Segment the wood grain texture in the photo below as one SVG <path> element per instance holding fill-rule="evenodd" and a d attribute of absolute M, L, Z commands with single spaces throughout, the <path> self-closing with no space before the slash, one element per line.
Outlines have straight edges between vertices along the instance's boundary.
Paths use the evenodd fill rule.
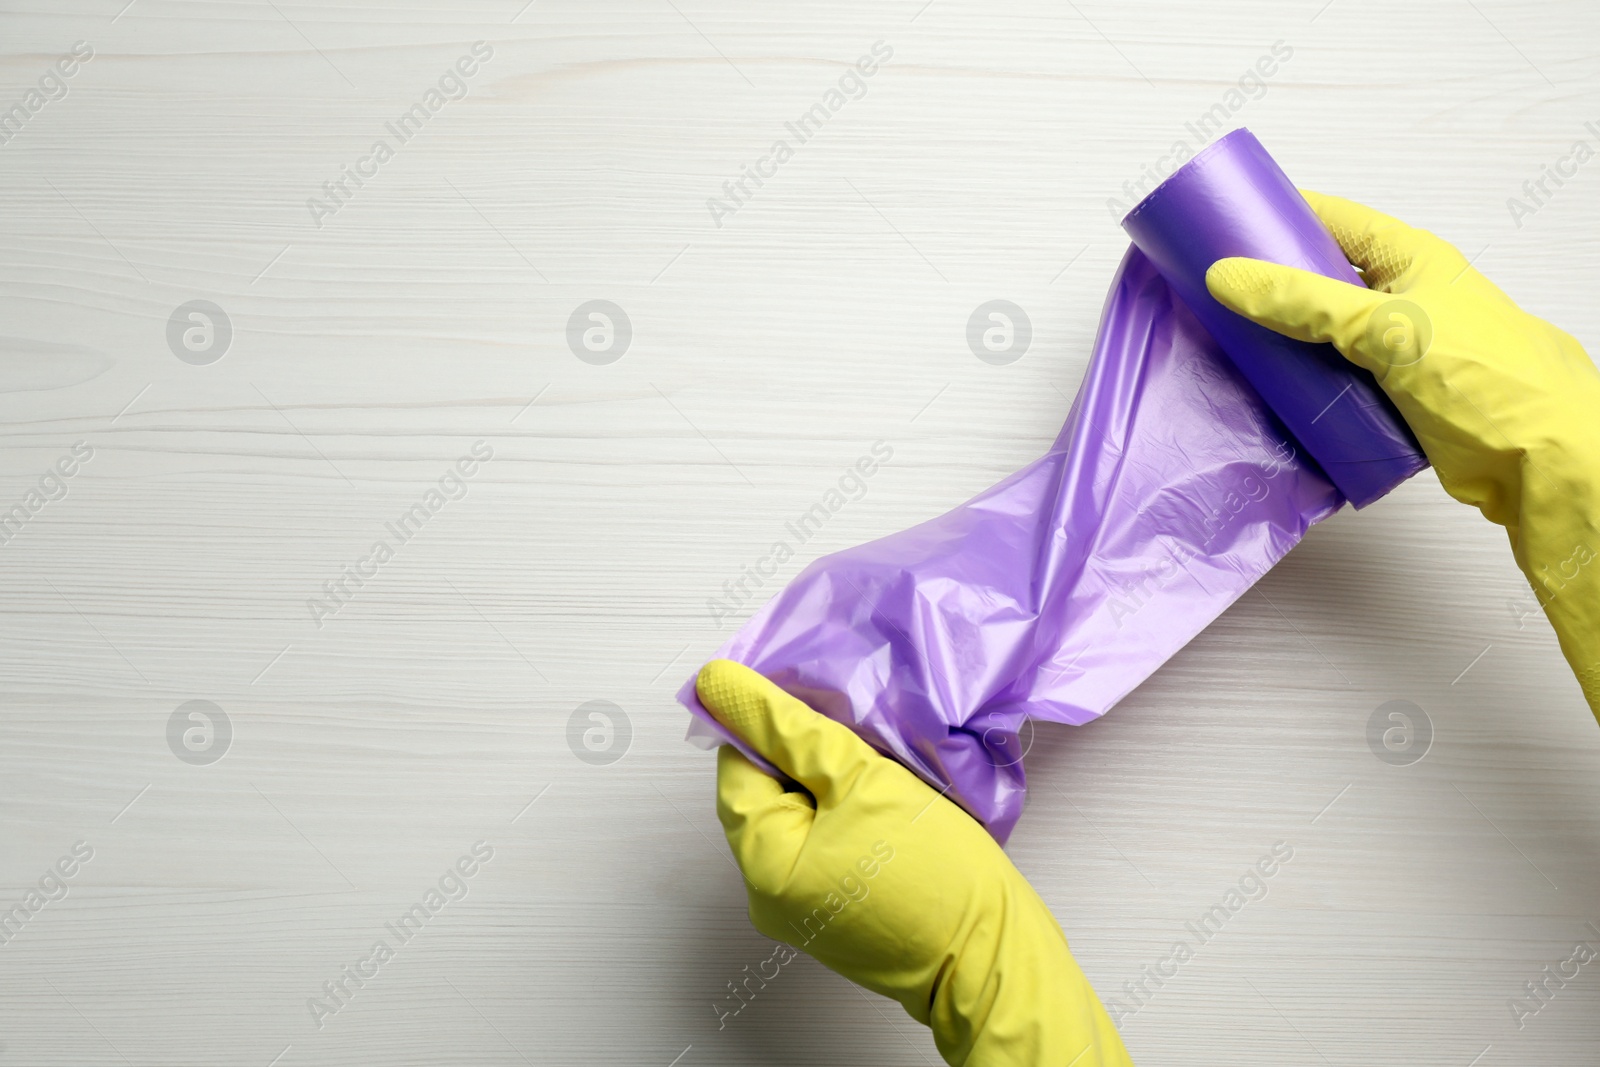
<path fill-rule="evenodd" d="M 1361 198 L 1451 239 L 1519 300 L 1600 351 L 1598 163 L 1517 227 L 1504 202 L 1600 120 L 1594 4 L 1353 0 L 749 5 L 716 0 L 269 3 L 69 0 L 3 5 L 0 107 L 19 100 L 77 40 L 95 53 L 0 149 L 0 511 L 81 440 L 94 455 L 0 552 L 7 596 L 0 612 L 0 903 L 9 907 L 79 840 L 95 855 L 0 953 L 0 1065 L 937 1064 L 930 1039 L 895 1008 L 802 959 L 720 1029 L 714 1004 L 771 949 L 752 929 L 711 808 L 712 763 L 684 742 L 673 690 L 733 629 L 705 605 L 876 440 L 895 457 L 786 567 L 940 513 L 1035 457 L 1053 437 L 1083 373 L 1107 281 L 1126 244 L 1107 207 L 1278 40 L 1294 53 L 1237 112 L 1303 185 Z M 1362 515 L 1338 515 L 1110 716 L 1085 728 L 1040 728 L 1028 761 L 1031 805 L 1009 850 L 1065 924 L 1081 964 L 1106 996 L 1118 996 L 1278 840 L 1294 859 L 1123 1027 L 1139 1063 L 1493 1065 L 1596 1062 L 1600 972 L 1590 965 L 1519 1030 L 1506 1002 L 1600 923 L 1600 735 L 1512 563 L 1502 535 L 1423 475 Z M 495 850 L 450 903 L 319 1028 L 307 1006 L 479 840 Z M 706 206 L 879 40 L 894 56 L 720 227 Z M 320 627 L 307 606 L 481 440 L 494 457 Z M 494 54 L 330 216 L 307 205 L 480 40 Z M 966 316 L 995 296 L 1027 308 L 1035 338 L 1022 361 L 993 368 L 965 348 Z M 1437 737 L 1420 764 L 1389 767 L 1367 750 L 1367 717 L 1391 698 L 1426 708 Z M 591 366 L 567 348 L 568 316 L 595 298 L 625 307 L 634 337 L 618 362 Z M 220 361 L 191 366 L 167 346 L 173 309 L 200 298 L 223 308 L 234 336 Z M 191 699 L 223 708 L 233 735 L 219 762 L 183 763 L 168 745 L 168 718 Z M 616 763 L 587 765 L 568 747 L 568 720 L 591 699 L 624 708 L 632 739 Z"/>

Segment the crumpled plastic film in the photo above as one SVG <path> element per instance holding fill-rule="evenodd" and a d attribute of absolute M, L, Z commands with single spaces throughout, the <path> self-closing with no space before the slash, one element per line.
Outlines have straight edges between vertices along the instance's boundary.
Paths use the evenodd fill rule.
<path fill-rule="evenodd" d="M 1309 527 L 1332 514 L 1356 491 L 1368 503 L 1424 466 L 1420 453 L 1369 377 L 1273 342 L 1256 348 L 1250 331 L 1223 331 L 1216 339 L 1180 295 L 1206 270 L 1204 242 L 1235 230 L 1272 231 L 1266 241 L 1222 240 L 1236 252 L 1306 266 L 1319 237 L 1332 242 L 1319 221 L 1246 130 L 1222 138 L 1167 181 L 1129 216 L 1146 213 L 1149 226 L 1173 242 L 1148 256 L 1131 247 L 1112 281 L 1090 365 L 1062 431 L 1045 456 L 952 511 L 915 527 L 814 561 L 750 619 L 716 654 L 752 667 L 945 791 L 1004 843 L 1021 813 L 1026 788 L 1019 732 L 1027 719 L 1082 724 L 1105 713 L 1222 612 L 1299 541 Z M 728 733 L 697 702 L 692 678 L 677 697 L 692 713 L 689 739 L 707 745 L 731 743 L 769 771 L 777 771 Z M 1226 186 L 1248 176 L 1255 209 L 1277 212 L 1271 225 L 1230 210 Z M 1191 207 L 1163 215 L 1148 208 L 1178 181 Z M 1261 209 L 1261 191 L 1280 181 L 1293 195 Z M 1312 457 L 1321 451 L 1352 488 L 1343 491 Z M 1261 397 L 1268 390 L 1287 405 L 1283 422 Z M 1281 383 L 1316 359 L 1309 384 Z M 1158 264 L 1186 275 L 1182 286 L 1163 276 Z M 1306 218 L 1285 225 L 1278 215 L 1299 210 Z M 1305 427 L 1298 442 L 1284 422 Z"/>

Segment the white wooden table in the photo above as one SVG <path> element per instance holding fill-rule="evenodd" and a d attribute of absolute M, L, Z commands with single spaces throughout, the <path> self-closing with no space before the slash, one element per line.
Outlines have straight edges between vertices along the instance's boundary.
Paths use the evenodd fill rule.
<path fill-rule="evenodd" d="M 63 0 L 4 5 L 0 108 L 23 104 L 1 147 L 0 507 L 27 513 L 0 551 L 0 905 L 55 894 L 0 947 L 0 1065 L 936 1064 L 931 1039 L 898 1011 L 803 958 L 718 1029 L 727 985 L 771 952 L 752 929 L 712 811 L 712 760 L 686 744 L 673 690 L 733 629 L 706 606 L 876 440 L 894 459 L 784 568 L 938 514 L 1040 454 L 1065 417 L 1123 239 L 1107 206 L 1215 103 L 1254 129 L 1300 183 L 1366 200 L 1452 239 L 1514 296 L 1600 351 L 1600 163 L 1590 163 L 1518 227 L 1505 202 L 1600 123 L 1599 11 L 1589 2 L 1298 0 L 1283 2 L 741 4 L 720 0 L 614 3 Z M 1140 1064 L 1580 1064 L 1600 1061 L 1600 963 L 1588 965 L 1519 1029 L 1507 1002 L 1600 925 L 1600 734 L 1511 560 L 1503 533 L 1447 498 L 1428 473 L 1364 513 L 1330 520 L 1222 619 L 1101 722 L 1042 730 L 1029 759 L 1031 804 L 1009 850 L 1055 910 L 1102 994 L 1116 998 L 1279 840 L 1294 859 L 1123 1026 Z M 732 212 L 707 207 L 878 43 L 893 54 Z M 1035 336 L 1020 362 L 991 367 L 966 348 L 967 315 L 993 297 L 1025 307 Z M 1367 747 L 1368 716 L 1396 698 L 1424 708 L 1436 736 L 1420 763 L 1388 765 Z M 594 299 L 622 307 L 632 335 L 613 363 L 569 348 L 568 317 Z M 622 708 L 607 764 L 580 760 L 568 723 L 597 699 Z M 441 882 L 452 898 L 402 940 L 389 929 Z M 1230 99 L 1276 41 L 1293 54 Z M 207 317 L 170 319 L 193 300 L 220 308 Z"/>

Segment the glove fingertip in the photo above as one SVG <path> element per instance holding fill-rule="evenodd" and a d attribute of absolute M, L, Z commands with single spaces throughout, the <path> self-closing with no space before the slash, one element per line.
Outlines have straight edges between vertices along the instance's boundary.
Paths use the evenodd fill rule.
<path fill-rule="evenodd" d="M 1252 302 L 1250 298 L 1263 296 L 1276 290 L 1283 267 L 1263 261 L 1245 257 L 1230 257 L 1216 261 L 1206 272 L 1206 286 L 1213 297 L 1232 310 L 1245 313 Z"/>
<path fill-rule="evenodd" d="M 870 746 L 844 725 L 835 722 L 747 666 L 727 660 L 715 660 L 705 665 L 697 677 L 697 694 L 710 714 L 760 757 L 819 797 L 832 793 L 835 786 L 854 777 L 875 755 Z"/>
<path fill-rule="evenodd" d="M 742 735 L 738 728 L 740 723 L 759 713 L 761 676 L 744 665 L 725 659 L 716 659 L 705 664 L 697 675 L 696 692 L 701 702 L 717 721 Z"/>

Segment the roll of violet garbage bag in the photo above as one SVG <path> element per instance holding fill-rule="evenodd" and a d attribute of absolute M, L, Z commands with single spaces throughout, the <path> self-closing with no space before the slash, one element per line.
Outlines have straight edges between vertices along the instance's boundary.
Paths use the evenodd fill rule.
<path fill-rule="evenodd" d="M 859 735 L 963 807 L 1003 843 L 1020 817 L 1025 796 L 1025 724 L 1030 720 L 1082 725 L 1107 712 L 1241 596 L 1314 526 L 1352 499 L 1367 503 L 1425 465 L 1406 431 L 1367 378 L 1318 346 L 1297 346 L 1216 306 L 1204 289 L 1204 273 L 1215 258 L 1244 253 L 1360 282 L 1310 208 L 1250 135 L 1240 130 L 1207 148 L 1128 216 L 1136 240 L 1112 278 L 1087 371 L 1060 433 L 1043 456 L 966 503 L 906 530 L 814 560 L 715 653 L 745 664 Z M 768 771 L 778 772 L 699 705 L 692 676 L 677 695 L 692 715 L 689 738 L 705 747 L 731 743 Z"/>
<path fill-rule="evenodd" d="M 1301 342 L 1273 332 L 1224 307 L 1211 296 L 1204 281 L 1208 268 L 1222 258 L 1244 256 L 1300 268 L 1362 287 L 1364 283 L 1320 219 L 1254 135 L 1242 127 L 1213 142 L 1150 193 L 1121 221 L 1124 229 L 1306 451 L 1357 509 L 1377 500 L 1428 464 L 1407 425 L 1368 372 L 1349 363 L 1330 345 Z"/>

